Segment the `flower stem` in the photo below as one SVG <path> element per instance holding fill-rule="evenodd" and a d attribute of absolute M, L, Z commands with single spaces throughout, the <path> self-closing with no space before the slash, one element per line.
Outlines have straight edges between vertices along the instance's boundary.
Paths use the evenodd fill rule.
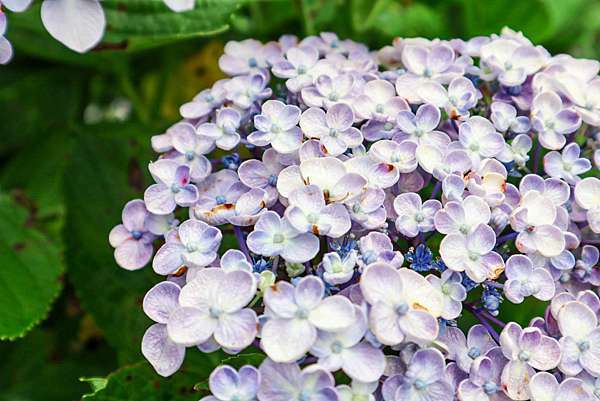
<path fill-rule="evenodd" d="M 514 232 L 512 232 L 505 235 L 498 237 L 496 241 L 496 245 L 495 246 L 497 247 L 511 240 L 515 239 L 518 235 L 520 233 Z"/>
<path fill-rule="evenodd" d="M 249 261 L 251 262 L 252 260 L 250 256 L 250 252 L 248 248 L 245 240 L 244 235 L 240 227 L 235 225 L 233 225 L 233 230 L 235 235 L 238 242 L 239 248 L 244 254 L 248 260 Z"/>
<path fill-rule="evenodd" d="M 533 174 L 538 174 L 539 169 L 541 160 L 542 148 L 542 146 L 539 140 L 539 138 L 536 145 L 534 160 Z"/>
<path fill-rule="evenodd" d="M 478 311 L 475 307 L 469 304 L 464 304 L 465 308 L 466 309 L 475 316 L 486 329 L 488 332 L 497 343 L 499 343 L 499 336 L 495 329 L 493 328 L 491 324 L 483 314 L 483 312 Z"/>
<path fill-rule="evenodd" d="M 440 191 L 442 187 L 442 181 L 437 181 L 437 182 L 434 187 L 434 188 L 430 197 L 430 199 L 436 199 L 438 194 Z"/>

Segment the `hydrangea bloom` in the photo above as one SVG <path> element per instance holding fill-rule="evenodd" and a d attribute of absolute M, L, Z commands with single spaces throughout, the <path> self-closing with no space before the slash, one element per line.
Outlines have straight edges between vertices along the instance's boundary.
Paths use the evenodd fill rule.
<path fill-rule="evenodd" d="M 500 34 L 463 41 L 399 39 L 376 55 L 362 45 L 327 33 L 302 40 L 289 36 L 264 44 L 252 39 L 228 44 L 219 65 L 229 77 L 202 91 L 181 109 L 182 120 L 151 140 L 160 157 L 148 167 L 155 181 L 143 197 L 125 204 L 121 222 L 108 235 L 119 266 L 132 271 L 150 263 L 166 279 L 148 291 L 143 303 L 144 312 L 154 321 L 142 339 L 142 353 L 160 375 L 170 376 L 181 366 L 186 352 L 211 352 L 219 349 L 234 355 L 251 347 L 266 357 L 259 366 L 218 366 L 207 381 L 211 393 L 202 401 L 526 401 L 592 401 L 600 392 L 600 278 L 598 238 L 600 231 L 600 179 L 588 156 L 596 156 L 600 113 L 595 92 L 600 63 L 552 55 L 520 34 L 505 28 Z M 506 322 L 508 304 L 520 304 L 519 322 Z M 547 307 L 542 316 L 534 316 L 540 305 Z"/>

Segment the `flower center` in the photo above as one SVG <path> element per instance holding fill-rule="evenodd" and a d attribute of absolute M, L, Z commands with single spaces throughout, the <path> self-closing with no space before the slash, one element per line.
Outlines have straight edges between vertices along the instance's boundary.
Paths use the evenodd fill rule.
<path fill-rule="evenodd" d="M 526 351 L 522 350 L 518 355 L 518 359 L 521 361 L 526 362 L 530 360 L 530 353 Z"/>
<path fill-rule="evenodd" d="M 271 186 L 276 186 L 278 177 L 276 176 L 278 175 L 270 175 L 268 178 L 268 184 Z"/>
<path fill-rule="evenodd" d="M 319 215 L 315 213 L 310 213 L 307 217 L 308 222 L 313 225 L 318 223 L 319 219 Z"/>
<path fill-rule="evenodd" d="M 277 244 L 282 243 L 283 243 L 285 238 L 284 238 L 283 234 L 279 233 L 277 233 L 273 235 L 273 242 Z"/>
<path fill-rule="evenodd" d="M 481 351 L 480 348 L 473 346 L 475 347 L 471 347 L 468 352 L 468 356 L 472 359 L 475 359 L 481 355 Z"/>
<path fill-rule="evenodd" d="M 580 352 L 584 352 L 588 350 L 590 348 L 590 344 L 589 341 L 583 340 L 584 341 L 580 341 L 577 345 Z"/>
<path fill-rule="evenodd" d="M 421 379 L 416 379 L 413 385 L 418 390 L 422 390 L 427 387 L 427 383 Z"/>
<path fill-rule="evenodd" d="M 254 68 L 257 67 L 258 63 L 256 59 L 253 57 L 252 57 L 248 60 L 248 64 L 250 68 Z"/>
<path fill-rule="evenodd" d="M 337 137 L 338 132 L 337 129 L 333 128 L 330 128 L 329 131 L 329 135 L 333 137 Z"/>
<path fill-rule="evenodd" d="M 498 387 L 495 382 L 488 381 L 483 385 L 483 389 L 486 394 L 491 395 L 497 392 L 498 391 Z"/>
<path fill-rule="evenodd" d="M 185 157 L 188 161 L 192 161 L 194 159 L 194 155 L 195 156 L 193 151 L 188 151 L 185 153 Z"/>
<path fill-rule="evenodd" d="M 331 346 L 331 351 L 335 354 L 339 354 L 343 349 L 343 347 L 340 341 L 335 341 Z"/>
<path fill-rule="evenodd" d="M 375 111 L 378 113 L 383 113 L 384 111 L 384 105 L 382 104 L 377 104 L 375 108 Z"/>
<path fill-rule="evenodd" d="M 172 193 L 176 193 L 180 192 L 181 188 L 180 187 L 177 183 L 173 183 L 171 186 L 171 189 Z"/>
<path fill-rule="evenodd" d="M 309 313 L 306 309 L 302 308 L 299 308 L 296 312 L 296 317 L 300 319 L 307 319 L 309 314 Z"/>
<path fill-rule="evenodd" d="M 420 223 L 424 221 L 425 220 L 425 216 L 420 212 L 415 215 L 415 221 L 418 223 Z"/>
<path fill-rule="evenodd" d="M 226 200 L 225 196 L 221 195 L 219 195 L 215 197 L 215 200 L 218 205 L 221 205 L 225 203 L 226 201 Z"/>
<path fill-rule="evenodd" d="M 217 319 L 221 316 L 223 312 L 219 309 L 213 306 L 211 306 L 209 310 L 210 316 L 213 318 Z"/>
<path fill-rule="evenodd" d="M 389 131 L 395 126 L 392 123 L 388 122 L 386 122 L 383 127 L 383 128 L 385 131 Z"/>
<path fill-rule="evenodd" d="M 131 232 L 132 237 L 136 240 L 139 240 L 142 236 L 143 235 L 142 232 L 138 231 L 139 230 L 135 230 Z"/>
<path fill-rule="evenodd" d="M 398 316 L 405 316 L 409 309 L 408 304 L 407 304 L 404 302 L 402 302 L 402 303 L 396 306 L 395 311 Z"/>

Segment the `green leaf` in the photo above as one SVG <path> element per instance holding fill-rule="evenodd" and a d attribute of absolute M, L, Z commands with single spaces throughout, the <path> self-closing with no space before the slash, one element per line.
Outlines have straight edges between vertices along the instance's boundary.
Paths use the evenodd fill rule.
<path fill-rule="evenodd" d="M 53 300 L 57 297 L 63 284 L 60 279 L 63 269 L 58 248 L 39 232 L 31 227 L 31 223 L 28 219 L 28 212 L 16 204 L 6 194 L 0 194 L 0 339 L 13 339 L 22 336 L 47 315 Z"/>
<path fill-rule="evenodd" d="M 245 353 L 232 356 L 228 356 L 221 351 L 209 354 L 204 354 L 193 348 L 188 350 L 183 367 L 170 378 L 163 378 L 157 375 L 147 362 L 139 362 L 122 368 L 111 374 L 104 379 L 94 378 L 93 383 L 101 386 L 92 388 L 93 392 L 83 396 L 83 400 L 94 401 L 157 401 L 161 400 L 180 401 L 198 399 L 208 391 L 207 379 L 215 367 L 225 364 L 230 365 L 237 369 L 244 365 L 250 364 L 257 367 L 265 357 L 262 353 Z"/>
<path fill-rule="evenodd" d="M 85 310 L 92 314 L 98 326 L 104 333 L 109 343 L 116 348 L 122 362 L 132 362 L 141 359 L 140 346 L 141 338 L 150 321 L 143 313 L 141 305 L 144 294 L 160 279 L 150 267 L 136 271 L 127 271 L 117 266 L 113 257 L 113 251 L 108 242 L 108 234 L 112 227 L 120 223 L 122 206 L 129 200 L 141 197 L 145 186 L 146 167 L 145 162 L 151 158 L 146 135 L 142 146 L 133 138 L 149 129 L 133 125 L 115 124 L 96 128 L 120 139 L 110 139 L 88 130 L 79 140 L 73 151 L 72 161 L 65 176 L 65 201 L 67 210 L 64 234 L 66 246 L 66 259 L 69 271 L 68 277 L 73 284 Z M 140 157 L 144 162 L 142 167 L 139 162 Z"/>
<path fill-rule="evenodd" d="M 233 12 L 237 10 L 242 1 L 238 0 L 197 0 L 194 10 L 177 13 L 172 11 L 160 0 L 104 0 L 102 4 L 107 22 L 107 27 L 101 43 L 90 53 L 83 55 L 73 52 L 54 39 L 45 31 L 40 18 L 40 4 L 32 6 L 27 12 L 11 15 L 10 26 L 7 36 L 13 43 L 17 51 L 22 50 L 33 55 L 55 60 L 92 65 L 99 68 L 111 68 L 110 64 L 103 64 L 111 55 L 125 51 L 137 51 L 151 48 L 186 39 L 217 34 L 229 29 L 230 18 Z"/>

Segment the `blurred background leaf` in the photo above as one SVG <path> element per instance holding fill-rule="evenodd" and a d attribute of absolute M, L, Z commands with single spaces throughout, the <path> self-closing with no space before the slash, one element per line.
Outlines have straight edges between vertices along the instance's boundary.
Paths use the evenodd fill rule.
<path fill-rule="evenodd" d="M 157 377 L 140 355 L 140 339 L 149 323 L 140 306 L 145 292 L 160 279 L 149 269 L 129 273 L 116 266 L 107 238 L 109 230 L 120 221 L 121 206 L 132 198 L 141 197 L 149 179 L 146 166 L 153 157 L 149 144 L 150 136 L 161 132 L 179 119 L 179 106 L 223 76 L 216 63 L 227 40 L 253 37 L 267 42 L 288 33 L 303 36 L 329 30 L 376 48 L 390 44 L 396 36 L 416 36 L 448 38 L 495 34 L 506 24 L 555 53 L 568 52 L 579 57 L 600 58 L 600 0 L 491 0 L 485 2 L 470 0 L 198 0 L 194 11 L 174 14 L 160 0 L 104 0 L 108 29 L 100 46 L 84 56 L 70 51 L 48 35 L 39 18 L 39 2 L 23 14 L 8 13 L 7 37 L 15 46 L 15 60 L 0 69 L 0 119 L 3 133 L 0 143 L 0 209 L 1 258 L 14 257 L 17 242 L 40 245 L 25 259 L 0 264 L 0 335 L 15 336 L 46 316 L 53 299 L 63 290 L 49 317 L 24 338 L 10 342 L 0 342 L 0 372 L 0 401 L 79 400 L 82 394 L 97 391 L 85 399 L 104 400 L 200 399 L 205 377 L 220 357 L 189 351 L 188 370 L 172 380 Z M 3 306 L 18 303 L 11 287 L 27 288 L 37 282 L 48 284 L 31 298 L 17 323 L 6 323 L 3 313 L 17 311 Z M 545 306 L 534 302 L 516 307 L 505 301 L 500 316 L 526 323 Z M 79 381 L 80 377 L 95 378 L 92 383 Z M 465 315 L 460 324 L 470 321 L 470 315 Z M 222 247 L 231 246 L 229 236 Z"/>

